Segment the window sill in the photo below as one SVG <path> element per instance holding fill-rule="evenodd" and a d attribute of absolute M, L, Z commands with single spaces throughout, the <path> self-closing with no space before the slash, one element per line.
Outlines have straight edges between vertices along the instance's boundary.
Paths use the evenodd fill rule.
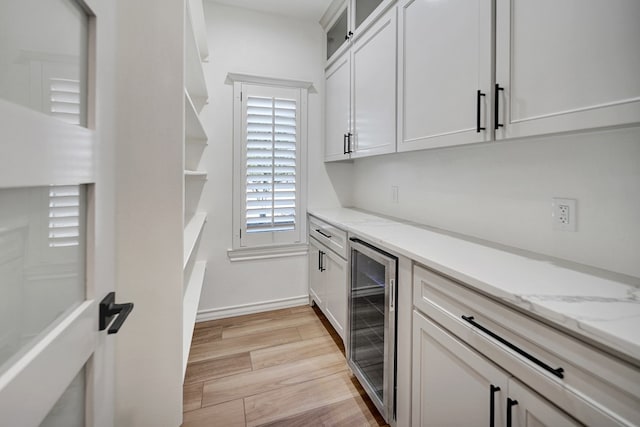
<path fill-rule="evenodd" d="M 238 249 L 229 249 L 227 252 L 228 257 L 231 262 L 246 261 L 266 259 L 299 256 L 307 255 L 309 246 L 305 243 L 300 243 L 298 244 L 264 247 L 246 248 Z"/>

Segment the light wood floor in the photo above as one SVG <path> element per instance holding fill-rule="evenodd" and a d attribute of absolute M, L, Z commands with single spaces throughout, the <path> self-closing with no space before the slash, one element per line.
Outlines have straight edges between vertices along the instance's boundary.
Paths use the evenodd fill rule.
<path fill-rule="evenodd" d="M 341 340 L 319 310 L 306 306 L 293 308 L 199 323 L 195 327 L 184 386 L 184 426 L 222 426 L 226 427 L 245 426 L 387 426 L 364 391 L 348 371 Z"/>

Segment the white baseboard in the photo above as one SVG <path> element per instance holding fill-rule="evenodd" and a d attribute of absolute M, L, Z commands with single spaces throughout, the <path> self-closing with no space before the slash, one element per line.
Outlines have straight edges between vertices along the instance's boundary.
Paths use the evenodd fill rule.
<path fill-rule="evenodd" d="M 277 300 L 273 300 L 256 303 L 235 306 L 210 309 L 198 311 L 196 319 L 196 322 L 199 322 L 237 316 L 262 312 L 285 308 L 300 306 L 309 304 L 309 295 L 304 295 L 302 296 L 294 297 Z"/>

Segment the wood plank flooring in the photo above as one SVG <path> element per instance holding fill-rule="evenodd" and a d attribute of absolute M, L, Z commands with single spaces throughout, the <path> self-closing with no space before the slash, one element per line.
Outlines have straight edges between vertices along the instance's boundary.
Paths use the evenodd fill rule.
<path fill-rule="evenodd" d="M 195 328 L 184 385 L 184 427 L 217 426 L 229 427 L 278 426 L 304 427 L 311 426 L 387 426 L 362 388 L 347 368 L 342 341 L 319 310 L 305 306 L 199 323 Z"/>

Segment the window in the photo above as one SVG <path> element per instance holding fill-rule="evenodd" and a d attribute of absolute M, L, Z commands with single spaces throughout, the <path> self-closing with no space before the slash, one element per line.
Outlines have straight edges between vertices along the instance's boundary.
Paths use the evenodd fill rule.
<path fill-rule="evenodd" d="M 255 84 L 235 81 L 234 138 L 234 249 L 280 247 L 304 242 L 306 204 L 304 179 L 306 130 L 306 104 L 307 88 L 288 85 Z"/>

